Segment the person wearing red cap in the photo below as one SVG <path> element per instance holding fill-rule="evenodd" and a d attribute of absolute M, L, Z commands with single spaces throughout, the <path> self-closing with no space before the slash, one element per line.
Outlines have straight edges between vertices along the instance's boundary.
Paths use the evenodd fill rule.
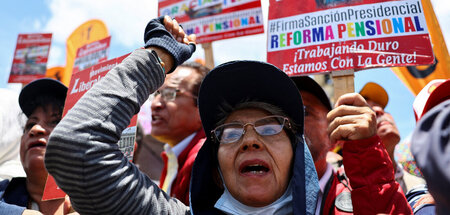
<path fill-rule="evenodd" d="M 429 82 L 419 93 L 416 97 L 413 103 L 413 108 L 416 120 L 418 121 L 430 110 L 442 102 L 450 99 L 450 79 L 436 79 Z"/>

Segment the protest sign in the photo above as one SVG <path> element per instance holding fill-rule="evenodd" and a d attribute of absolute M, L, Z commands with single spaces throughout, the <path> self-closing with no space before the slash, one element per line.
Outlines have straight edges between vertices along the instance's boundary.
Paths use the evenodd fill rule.
<path fill-rule="evenodd" d="M 107 73 L 129 55 L 128 54 L 102 63 L 101 63 L 73 74 L 70 82 L 63 112 L 63 118 L 67 113 L 83 95 L 107 74 Z M 127 159 L 131 162 L 133 158 L 135 139 L 137 119 L 137 114 L 131 120 L 129 125 L 122 133 L 120 141 L 118 143 L 120 149 L 124 154 Z M 47 200 L 64 198 L 65 194 L 62 190 L 58 188 L 54 180 L 55 179 L 48 174 L 47 180 L 42 200 Z"/>
<path fill-rule="evenodd" d="M 101 40 L 95 41 L 91 43 L 85 45 L 79 48 L 76 55 L 73 68 L 73 73 L 83 70 L 99 63 L 107 60 L 108 56 L 108 52 L 110 44 L 111 37 L 110 36 Z"/>
<path fill-rule="evenodd" d="M 21 83 L 26 84 L 36 79 L 45 77 L 46 72 L 46 68 L 51 42 L 52 34 L 50 33 L 41 34 L 40 32 L 35 34 L 19 34 L 14 54 L 12 66 L 9 78 L 8 83 Z"/>
<path fill-rule="evenodd" d="M 325 1 L 305 0 L 301 1 L 287 0 L 279 1 L 271 0 L 269 10 L 267 54 L 268 61 L 281 69 L 289 75 L 303 75 L 333 71 L 392 66 L 406 66 L 426 64 L 431 64 L 434 59 L 422 5 L 420 0 L 371 0 Z"/>
<path fill-rule="evenodd" d="M 61 81 L 61 77 L 62 78 L 65 71 L 65 67 L 57 66 L 56 67 L 52 67 L 47 69 L 45 76 L 45 77 L 50 78 Z"/>
<path fill-rule="evenodd" d="M 66 62 L 65 71 L 61 80 L 65 85 L 69 85 L 70 79 L 72 76 L 72 72 L 77 51 L 81 47 L 89 43 L 99 40 L 103 39 L 109 35 L 108 30 L 105 24 L 100 20 L 94 19 L 86 22 L 82 24 L 77 28 L 73 31 L 66 41 Z"/>
<path fill-rule="evenodd" d="M 196 34 L 197 38 L 197 43 L 206 43 L 219 40 L 233 38 L 243 36 L 264 33 L 262 12 L 260 0 L 205 0 L 201 1 L 195 0 L 158 0 L 158 15 L 167 15 L 175 19 L 180 23 L 187 34 Z"/>

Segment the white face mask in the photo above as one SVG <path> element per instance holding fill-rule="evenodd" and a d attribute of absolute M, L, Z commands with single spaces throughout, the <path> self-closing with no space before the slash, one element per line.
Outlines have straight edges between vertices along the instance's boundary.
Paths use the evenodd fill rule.
<path fill-rule="evenodd" d="M 291 183 L 289 183 L 286 192 L 277 200 L 271 204 L 263 207 L 253 207 L 247 206 L 243 204 L 237 200 L 230 194 L 224 183 L 225 191 L 215 204 L 215 208 L 219 209 L 227 214 L 271 214 L 278 215 L 293 214 L 292 199 L 292 192 Z"/>

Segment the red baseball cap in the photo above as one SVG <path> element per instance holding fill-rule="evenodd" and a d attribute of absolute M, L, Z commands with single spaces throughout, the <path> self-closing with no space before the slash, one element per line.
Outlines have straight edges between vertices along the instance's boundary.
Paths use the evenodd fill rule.
<path fill-rule="evenodd" d="M 450 79 L 436 79 L 429 82 L 419 93 L 416 97 L 413 103 L 413 107 L 415 115 L 416 121 L 417 121 L 427 112 L 435 106 L 444 101 L 450 98 Z"/>

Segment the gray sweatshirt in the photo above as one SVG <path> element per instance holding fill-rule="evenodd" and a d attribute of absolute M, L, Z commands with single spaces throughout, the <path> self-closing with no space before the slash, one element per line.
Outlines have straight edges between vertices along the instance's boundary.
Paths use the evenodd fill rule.
<path fill-rule="evenodd" d="M 156 57 L 149 50 L 140 49 L 135 51 L 114 68 L 99 82 L 83 96 L 56 127 L 51 134 L 45 157 L 45 164 L 48 171 L 55 179 L 58 185 L 69 195 L 75 210 L 81 214 L 190 214 L 189 208 L 175 198 L 171 198 L 165 193 L 134 165 L 126 159 L 119 149 L 117 143 L 120 138 L 121 133 L 128 125 L 132 116 L 139 112 L 140 107 L 148 98 L 149 94 L 157 90 L 164 82 L 165 74 Z"/>

